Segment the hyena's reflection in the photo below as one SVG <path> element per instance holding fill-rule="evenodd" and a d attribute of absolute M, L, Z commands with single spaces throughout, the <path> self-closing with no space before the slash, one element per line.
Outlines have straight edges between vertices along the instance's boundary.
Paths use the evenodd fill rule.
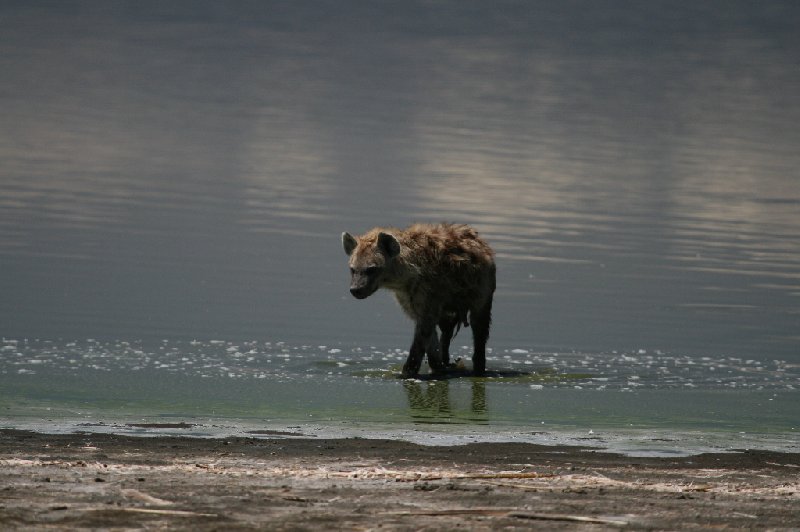
<path fill-rule="evenodd" d="M 424 382 L 407 380 L 402 383 L 409 402 L 411 417 L 421 422 L 479 422 L 488 420 L 485 382 L 481 380 L 474 380 L 471 384 L 470 406 L 468 410 L 452 406 L 450 383 L 446 380 L 428 381 Z"/>

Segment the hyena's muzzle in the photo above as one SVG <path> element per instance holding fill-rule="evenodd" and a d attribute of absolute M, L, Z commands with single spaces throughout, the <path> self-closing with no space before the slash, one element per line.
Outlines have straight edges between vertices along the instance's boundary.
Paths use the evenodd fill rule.
<path fill-rule="evenodd" d="M 363 299 L 373 294 L 380 287 L 379 276 L 379 268 L 372 267 L 361 270 L 353 269 L 351 273 L 351 278 L 350 291 L 352 295 L 358 299 Z"/>

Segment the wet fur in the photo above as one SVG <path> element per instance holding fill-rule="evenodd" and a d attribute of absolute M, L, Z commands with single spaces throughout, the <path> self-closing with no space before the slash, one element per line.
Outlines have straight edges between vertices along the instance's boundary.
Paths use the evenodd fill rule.
<path fill-rule="evenodd" d="M 402 230 L 394 228 L 375 228 L 357 238 L 347 233 L 342 234 L 343 247 L 350 258 L 351 278 L 351 294 L 360 299 L 366 298 L 380 288 L 392 290 L 401 307 L 415 323 L 414 337 L 408 358 L 403 369 L 403 377 L 411 377 L 417 374 L 425 354 L 434 372 L 443 372 L 449 363 L 449 344 L 461 325 L 472 327 L 474 344 L 473 365 L 475 374 L 483 374 L 485 370 L 485 347 L 489 332 L 496 271 L 493 249 L 470 226 L 453 224 L 416 224 Z M 440 337 L 436 331 L 437 325 L 441 333 Z"/>

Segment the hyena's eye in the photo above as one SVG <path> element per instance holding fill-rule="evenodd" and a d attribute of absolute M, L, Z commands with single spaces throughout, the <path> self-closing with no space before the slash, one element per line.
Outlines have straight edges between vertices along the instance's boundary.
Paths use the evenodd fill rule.
<path fill-rule="evenodd" d="M 351 275 L 355 274 L 355 269 L 351 267 L 349 268 Z"/>
<path fill-rule="evenodd" d="M 379 267 L 375 266 L 370 266 L 365 269 L 365 273 L 368 275 L 373 275 L 377 273 L 380 269 Z"/>

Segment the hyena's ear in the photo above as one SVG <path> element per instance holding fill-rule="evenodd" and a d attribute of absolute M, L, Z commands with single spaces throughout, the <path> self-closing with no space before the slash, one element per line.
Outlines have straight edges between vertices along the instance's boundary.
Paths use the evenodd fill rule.
<path fill-rule="evenodd" d="M 357 245 L 357 240 L 352 235 L 347 232 L 343 232 L 341 236 L 342 240 L 342 243 L 344 250 L 348 256 L 352 254 L 353 251 Z"/>
<path fill-rule="evenodd" d="M 378 236 L 378 244 L 381 250 L 385 253 L 388 258 L 393 258 L 400 254 L 400 245 L 398 241 L 394 236 L 387 233 L 380 232 Z"/>

